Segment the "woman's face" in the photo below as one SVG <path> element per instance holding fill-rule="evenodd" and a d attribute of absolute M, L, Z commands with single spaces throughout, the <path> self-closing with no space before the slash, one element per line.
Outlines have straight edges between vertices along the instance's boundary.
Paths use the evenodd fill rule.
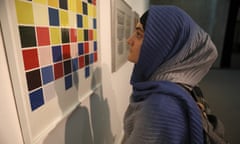
<path fill-rule="evenodd" d="M 135 30 L 131 36 L 129 37 L 127 41 L 129 46 L 130 46 L 128 57 L 128 59 L 130 62 L 137 63 L 139 58 L 140 52 L 140 51 L 142 44 L 144 36 L 144 31 L 143 27 L 141 23 L 138 23 L 136 26 Z"/>

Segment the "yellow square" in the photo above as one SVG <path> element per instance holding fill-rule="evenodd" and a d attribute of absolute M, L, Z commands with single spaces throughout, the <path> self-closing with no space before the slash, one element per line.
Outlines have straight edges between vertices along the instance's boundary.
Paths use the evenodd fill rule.
<path fill-rule="evenodd" d="M 88 16 L 93 16 L 93 5 L 89 4 L 88 5 Z"/>
<path fill-rule="evenodd" d="M 47 4 L 47 0 L 33 0 L 33 2 L 44 4 Z M 52 0 L 50 0 L 50 1 L 51 1 Z"/>
<path fill-rule="evenodd" d="M 77 32 L 77 41 L 79 42 L 80 41 L 84 41 L 83 30 L 82 29 L 78 29 Z"/>
<path fill-rule="evenodd" d="M 97 11 L 96 6 L 93 6 L 92 11 L 93 9 L 93 16 L 95 19 L 97 15 Z"/>
<path fill-rule="evenodd" d="M 34 24 L 33 12 L 32 5 L 33 4 L 17 0 L 15 1 L 16 9 L 17 17 L 19 25 L 20 24 Z"/>
<path fill-rule="evenodd" d="M 80 0 L 76 0 L 77 12 L 78 13 L 82 13 L 83 9 L 82 8 L 82 1 Z"/>
<path fill-rule="evenodd" d="M 68 26 L 69 25 L 68 12 L 64 10 L 60 10 L 60 25 L 63 26 Z"/>
<path fill-rule="evenodd" d="M 48 0 L 48 5 L 54 7 L 58 8 L 59 6 L 59 0 Z"/>
<path fill-rule="evenodd" d="M 51 44 L 60 44 L 61 42 L 61 38 L 60 29 L 58 28 L 50 28 L 50 32 Z"/>
<path fill-rule="evenodd" d="M 88 28 L 88 16 L 83 15 L 83 26 L 84 28 Z"/>
<path fill-rule="evenodd" d="M 96 41 L 97 39 L 97 30 L 94 29 L 93 32 L 93 40 Z"/>
<path fill-rule="evenodd" d="M 74 12 L 77 12 L 77 0 L 68 0 L 68 9 Z"/>

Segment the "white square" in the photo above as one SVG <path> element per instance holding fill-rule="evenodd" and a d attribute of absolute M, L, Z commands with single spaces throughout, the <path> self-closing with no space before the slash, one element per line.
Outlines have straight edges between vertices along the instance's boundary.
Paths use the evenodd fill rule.
<path fill-rule="evenodd" d="M 55 87 L 54 82 L 49 83 L 48 85 L 44 85 L 43 88 L 43 92 L 45 100 L 46 103 L 52 99 L 57 96 L 57 94 L 55 90 L 56 88 L 55 89 L 54 85 Z"/>
<path fill-rule="evenodd" d="M 48 26 L 49 25 L 49 21 L 48 10 L 46 6 L 46 5 L 39 4 L 35 3 L 34 5 L 33 3 L 33 8 L 34 20 L 35 24 L 39 26 L 40 25 L 44 26 Z"/>
<path fill-rule="evenodd" d="M 77 23 L 76 25 L 77 21 L 76 18 L 77 20 L 76 16 L 77 18 L 76 13 L 70 12 L 68 14 L 69 22 L 69 26 L 75 28 L 77 27 Z"/>

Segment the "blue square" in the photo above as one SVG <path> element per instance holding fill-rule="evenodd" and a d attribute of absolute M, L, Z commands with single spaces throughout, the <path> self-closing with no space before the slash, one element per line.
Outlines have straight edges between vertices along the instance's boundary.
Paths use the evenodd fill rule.
<path fill-rule="evenodd" d="M 83 27 L 82 19 L 82 15 L 77 14 L 77 27 Z"/>
<path fill-rule="evenodd" d="M 66 90 L 72 87 L 72 75 L 69 75 L 65 77 L 65 88 Z"/>
<path fill-rule="evenodd" d="M 97 43 L 98 42 L 94 41 L 94 51 L 97 51 Z"/>
<path fill-rule="evenodd" d="M 44 104 L 43 92 L 42 89 L 39 89 L 29 94 L 31 107 L 32 111 L 33 111 Z"/>
<path fill-rule="evenodd" d="M 48 7 L 49 17 L 49 24 L 52 26 L 59 26 L 60 25 L 59 22 L 59 13 L 57 9 L 49 8 Z"/>
<path fill-rule="evenodd" d="M 78 55 L 83 55 L 84 53 L 84 48 L 83 43 L 78 43 Z"/>
<path fill-rule="evenodd" d="M 54 77 L 53 79 L 53 71 L 52 66 L 48 66 L 43 68 L 42 69 L 41 73 L 42 71 L 42 78 L 43 84 L 46 84 L 52 81 L 53 81 Z"/>
<path fill-rule="evenodd" d="M 73 71 L 79 70 L 78 69 L 78 58 L 74 58 L 76 59 L 72 59 L 72 67 Z"/>
<path fill-rule="evenodd" d="M 97 27 L 96 17 L 95 19 L 94 17 L 93 22 L 93 28 L 96 29 Z"/>
<path fill-rule="evenodd" d="M 85 78 L 88 78 L 90 75 L 90 67 L 88 66 L 89 67 L 85 67 Z"/>
<path fill-rule="evenodd" d="M 94 62 L 94 54 L 93 53 L 89 55 L 90 63 L 91 64 L 95 63 Z"/>
<path fill-rule="evenodd" d="M 62 60 L 62 55 L 61 46 L 52 46 L 52 52 L 53 62 L 57 62 Z"/>

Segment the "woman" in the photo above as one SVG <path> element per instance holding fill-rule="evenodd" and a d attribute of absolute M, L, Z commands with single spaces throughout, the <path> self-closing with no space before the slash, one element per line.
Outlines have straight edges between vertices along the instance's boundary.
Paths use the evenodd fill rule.
<path fill-rule="evenodd" d="M 191 17 L 182 10 L 174 6 L 151 6 L 149 10 L 141 17 L 132 36 L 127 40 L 130 47 L 130 51 L 128 56 L 128 60 L 135 63 L 131 78 L 131 83 L 133 88 L 133 92 L 131 97 L 131 101 L 125 114 L 124 123 L 124 132 L 123 144 L 202 144 L 204 138 L 202 128 L 201 113 L 196 103 L 186 89 L 190 90 L 199 83 L 209 70 L 218 55 L 215 47 L 208 34 L 201 29 L 191 18 Z"/>

